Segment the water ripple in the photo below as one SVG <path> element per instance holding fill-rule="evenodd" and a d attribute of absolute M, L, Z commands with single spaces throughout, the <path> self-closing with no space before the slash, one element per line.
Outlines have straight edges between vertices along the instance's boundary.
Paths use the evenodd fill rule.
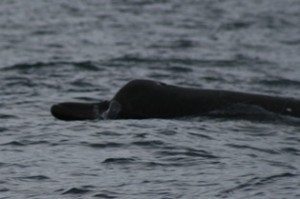
<path fill-rule="evenodd" d="M 73 62 L 61 61 L 57 61 L 55 62 L 46 62 L 26 63 L 21 63 L 9 66 L 3 67 L 1 70 L 5 71 L 20 70 L 22 71 L 35 70 L 43 68 L 48 68 L 66 66 L 73 66 L 74 68 L 87 70 L 94 71 L 101 71 L 102 69 L 100 68 L 98 63 L 90 61 Z"/>
<path fill-rule="evenodd" d="M 103 143 L 93 143 L 81 142 L 81 144 L 83 144 L 89 147 L 94 148 L 100 148 L 98 149 L 105 148 L 120 148 L 124 146 L 124 144 L 120 143 L 113 142 Z"/>
<path fill-rule="evenodd" d="M 282 150 L 281 151 L 284 153 L 291 154 L 297 156 L 299 156 L 300 154 L 300 150 L 296 148 L 292 147 L 284 147 L 280 149 Z"/>
<path fill-rule="evenodd" d="M 14 119 L 19 118 L 15 115 L 7 114 L 0 114 L 0 119 Z M 0 126 L 0 133 L 2 130 L 5 131 L 2 129 L 6 129 L 5 128 L 1 128 Z"/>
<path fill-rule="evenodd" d="M 263 148 L 255 147 L 247 145 L 231 144 L 227 144 L 225 145 L 236 149 L 249 149 L 255 151 L 262 152 L 270 154 L 280 154 L 280 152 L 276 150 L 272 149 Z"/>
<path fill-rule="evenodd" d="M 225 190 L 221 191 L 217 196 L 223 197 L 227 197 L 235 192 L 240 191 L 242 188 L 243 190 L 250 189 L 255 189 L 256 187 L 260 187 L 267 184 L 272 183 L 273 183 L 284 178 L 295 178 L 299 176 L 297 175 L 292 173 L 288 173 L 289 172 L 285 173 L 277 174 L 273 175 L 264 177 L 255 177 L 251 179 L 244 183 L 240 183 L 240 184 L 232 188 Z"/>
<path fill-rule="evenodd" d="M 172 57 L 166 58 L 152 57 L 154 58 L 148 57 L 140 57 L 128 55 L 125 55 L 125 56 L 117 58 L 112 59 L 108 65 L 112 64 L 114 65 L 118 62 L 121 66 L 121 63 L 125 63 L 130 65 L 133 66 L 136 64 L 145 64 L 143 63 L 151 64 L 158 64 L 168 66 L 168 64 L 173 63 L 180 64 L 186 66 L 191 66 L 214 67 L 240 67 L 244 65 L 254 64 L 257 65 L 268 65 L 273 64 L 266 60 L 262 60 L 258 58 L 253 58 L 245 56 L 238 55 L 230 59 L 222 59 L 218 60 L 214 59 L 211 60 L 207 59 L 202 59 L 182 58 L 178 58 Z M 176 72 L 193 72 L 189 69 L 183 69 L 183 67 L 175 66 L 177 67 L 167 67 L 167 69 Z M 131 63 L 136 63 L 134 64 L 129 64 Z"/>
<path fill-rule="evenodd" d="M 133 163 L 134 162 L 136 161 L 136 158 L 109 158 L 105 159 L 102 163 L 109 164 L 120 164 L 120 165 Z"/>
<path fill-rule="evenodd" d="M 288 79 L 278 78 L 276 79 L 272 79 L 260 80 L 259 83 L 262 84 L 269 86 L 284 87 L 300 87 L 300 81 L 296 80 Z"/>
<path fill-rule="evenodd" d="M 94 197 L 99 198 L 110 199 L 117 198 L 117 196 L 109 195 L 110 194 L 98 193 L 100 194 L 95 194 Z"/>
<path fill-rule="evenodd" d="M 211 159 L 220 158 L 216 156 L 211 154 L 211 153 L 204 150 L 188 149 L 184 150 L 171 150 L 173 151 L 167 150 L 163 150 L 156 153 L 162 156 L 162 157 L 175 156 L 181 156 L 185 158 L 192 157 L 201 157 L 207 159 Z"/>
<path fill-rule="evenodd" d="M 13 141 L 5 143 L 4 143 L 1 145 L 8 146 L 14 146 L 21 147 L 25 146 L 38 145 L 43 144 L 50 145 L 51 143 L 47 141 L 43 140 L 38 141 L 26 140 L 22 140 L 20 141 Z"/>
<path fill-rule="evenodd" d="M 154 148 L 166 146 L 166 143 L 162 141 L 158 140 L 150 140 L 146 141 L 139 141 L 133 142 L 130 144 L 143 147 L 147 147 Z"/>
<path fill-rule="evenodd" d="M 20 180 L 21 181 L 42 181 L 49 180 L 51 179 L 47 176 L 43 175 L 35 175 L 33 176 L 29 176 L 17 177 L 16 179 Z"/>
<path fill-rule="evenodd" d="M 80 188 L 74 187 L 72 188 L 71 188 L 63 192 L 62 195 L 70 194 L 73 195 L 82 195 L 90 192 L 92 191 L 86 188 Z"/>

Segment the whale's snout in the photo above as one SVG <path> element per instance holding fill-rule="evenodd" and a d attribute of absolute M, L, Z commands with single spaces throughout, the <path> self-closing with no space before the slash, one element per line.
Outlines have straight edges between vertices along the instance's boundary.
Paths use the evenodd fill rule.
<path fill-rule="evenodd" d="M 58 119 L 67 121 L 78 120 L 88 120 L 97 119 L 99 116 L 99 111 L 98 104 L 94 103 L 95 104 L 89 103 L 84 103 L 68 102 L 64 102 L 66 103 L 61 103 L 53 105 L 51 108 L 51 113 L 54 117 Z"/>

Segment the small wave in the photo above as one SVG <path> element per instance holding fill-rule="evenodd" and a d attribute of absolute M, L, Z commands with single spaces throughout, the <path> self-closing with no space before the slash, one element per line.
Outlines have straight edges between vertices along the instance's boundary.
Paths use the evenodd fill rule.
<path fill-rule="evenodd" d="M 175 41 L 174 42 L 173 46 L 170 47 L 176 48 L 180 48 L 180 49 L 184 48 L 188 48 L 197 47 L 195 46 L 199 45 L 199 43 L 195 41 L 187 39 L 179 39 Z"/>
<path fill-rule="evenodd" d="M 212 159 L 219 158 L 216 156 L 211 154 L 211 153 L 204 150 L 188 149 L 184 149 L 186 150 L 164 150 L 157 153 L 165 157 L 168 156 L 174 156 L 191 157 L 201 157 L 207 159 Z"/>
<path fill-rule="evenodd" d="M 291 45 L 292 46 L 296 45 L 300 45 L 300 39 L 295 39 L 293 40 L 285 40 L 281 42 L 284 44 Z"/>
<path fill-rule="evenodd" d="M 7 188 L 2 187 L 1 189 L 0 187 L 0 192 L 6 192 L 11 191 Z"/>
<path fill-rule="evenodd" d="M 143 164 L 147 167 L 181 167 L 186 165 L 187 164 L 183 161 L 179 161 L 182 160 L 180 159 L 181 160 L 177 159 L 178 161 L 161 162 L 155 161 L 157 162 L 146 162 Z"/>
<path fill-rule="evenodd" d="M 213 67 L 240 67 L 244 65 L 268 65 L 272 64 L 269 61 L 263 60 L 257 58 L 253 58 L 242 55 L 236 55 L 234 58 L 216 60 L 212 59 L 213 60 L 205 59 L 180 58 L 171 57 L 167 58 L 155 57 L 142 57 L 127 55 L 125 55 L 125 56 L 109 60 L 108 65 L 119 66 L 123 65 L 121 64 L 125 62 L 127 66 L 129 62 L 130 63 L 136 63 L 130 65 L 134 66 L 137 64 L 144 63 L 153 64 L 158 65 L 156 64 L 167 66 L 174 63 L 179 64 L 186 66 L 190 66 L 190 65 L 194 66 Z M 169 70 L 173 70 L 175 71 L 177 70 L 187 72 L 192 72 L 192 69 L 183 69 L 183 67 L 179 67 L 178 66 L 174 67 L 169 67 Z M 120 63 L 118 64 L 115 63 Z"/>
<path fill-rule="evenodd" d="M 87 92 L 87 88 L 93 88 L 98 86 L 94 85 L 86 80 L 84 79 L 79 79 L 77 80 L 71 81 L 70 84 L 71 85 L 78 88 L 83 88 L 85 92 L 86 90 Z"/>
<path fill-rule="evenodd" d="M 3 132 L 10 130 L 8 128 L 0 127 L 0 133 Z"/>
<path fill-rule="evenodd" d="M 166 145 L 163 141 L 155 140 L 152 140 L 148 141 L 140 141 L 132 142 L 131 144 L 133 145 L 145 147 L 155 147 L 155 148 L 164 146 Z"/>
<path fill-rule="evenodd" d="M 96 194 L 93 196 L 97 198 L 110 199 L 116 198 L 118 197 L 113 195 L 102 193 L 98 193 L 100 194 Z"/>
<path fill-rule="evenodd" d="M 8 165 L 9 165 L 9 164 L 1 162 L 0 163 L 0 167 L 4 167 Z M 0 184 L 1 184 L 1 183 L 0 182 Z"/>
<path fill-rule="evenodd" d="M 112 142 L 108 142 L 110 143 L 82 143 L 85 145 L 92 148 L 118 148 L 124 146 L 124 144 Z"/>
<path fill-rule="evenodd" d="M 297 26 L 288 16 L 288 18 L 284 16 L 283 18 L 281 15 L 276 15 L 276 17 L 272 14 L 265 14 L 263 15 L 258 15 L 257 17 L 257 21 L 259 26 L 265 28 L 277 30 L 286 29 Z"/>
<path fill-rule="evenodd" d="M 103 190 L 98 193 L 93 196 L 97 198 L 111 199 L 116 198 L 120 195 L 124 195 L 124 194 L 116 192 L 114 192 L 106 190 Z"/>
<path fill-rule="evenodd" d="M 18 177 L 16 178 L 22 181 L 42 181 L 51 179 L 47 176 L 43 175 L 36 175 L 32 176 Z"/>
<path fill-rule="evenodd" d="M 12 119 L 19 118 L 17 116 L 9 114 L 0 114 L 0 119 Z M 3 129 L 5 128 L 0 128 L 0 133 L 2 129 Z"/>
<path fill-rule="evenodd" d="M 2 144 L 2 145 L 9 146 L 16 146 L 21 147 L 31 145 L 46 144 L 51 144 L 47 141 L 33 141 L 27 140 L 23 140 L 21 141 L 13 141 Z"/>
<path fill-rule="evenodd" d="M 62 195 L 70 194 L 79 195 L 85 194 L 91 192 L 91 190 L 86 188 L 82 188 L 72 187 L 74 188 L 70 188 L 70 189 L 63 192 Z"/>
<path fill-rule="evenodd" d="M 72 65 L 80 69 L 88 70 L 93 71 L 102 71 L 102 69 L 100 68 L 98 63 L 90 61 L 84 61 L 82 62 L 71 62 L 70 66 L 71 65 Z"/>
<path fill-rule="evenodd" d="M 29 70 L 34 68 L 35 69 L 39 68 L 50 67 L 54 66 L 67 64 L 67 62 L 37 62 L 35 63 L 20 63 L 13 65 L 4 67 L 3 70 Z"/>
<path fill-rule="evenodd" d="M 208 135 L 201 134 L 199 133 L 189 132 L 188 134 L 192 136 L 193 136 L 206 139 L 209 140 L 213 140 L 214 138 Z"/>
<path fill-rule="evenodd" d="M 31 79 L 27 77 L 13 76 L 9 76 L 4 78 L 5 82 L 5 87 L 9 87 L 8 88 L 15 86 L 22 86 L 31 87 L 29 88 L 36 86 L 32 80 L 33 79 Z"/>
<path fill-rule="evenodd" d="M 284 162 L 283 160 L 283 162 L 279 160 L 275 161 L 277 160 L 268 160 L 266 159 L 261 161 L 268 163 L 267 164 L 273 167 L 285 169 L 292 170 L 296 170 L 298 169 L 289 162 Z"/>
<path fill-rule="evenodd" d="M 129 164 L 137 160 L 134 158 L 108 158 L 106 159 L 101 163 L 117 164 Z"/>
<path fill-rule="evenodd" d="M 169 71 L 177 73 L 177 72 L 180 73 L 188 73 L 193 72 L 193 69 L 186 67 L 175 66 L 171 67 L 167 67 L 166 70 L 170 70 Z"/>
<path fill-rule="evenodd" d="M 168 42 L 166 42 L 155 44 L 150 45 L 149 47 L 152 48 L 156 49 L 157 48 L 170 48 L 175 49 L 177 48 L 181 50 L 185 48 L 193 48 L 199 46 L 199 42 L 187 39 L 179 39 L 177 40 L 172 40 Z"/>
<path fill-rule="evenodd" d="M 13 141 L 6 143 L 5 143 L 1 145 L 8 146 L 6 145 L 15 146 L 24 146 L 26 145 L 21 142 L 17 141 Z"/>
<path fill-rule="evenodd" d="M 237 191 L 242 189 L 253 188 L 255 187 L 264 185 L 269 183 L 273 183 L 273 182 L 281 179 L 282 178 L 290 178 L 297 177 L 298 175 L 290 173 L 286 172 L 288 173 L 277 174 L 270 176 L 264 177 L 258 178 L 260 177 L 255 177 L 251 179 L 244 183 L 242 183 L 234 187 L 220 192 L 217 196 L 220 197 L 227 197 Z"/>
<path fill-rule="evenodd" d="M 271 149 L 264 148 L 260 148 L 256 147 L 243 145 L 233 144 L 227 144 L 225 145 L 236 149 L 248 149 L 252 150 L 266 153 L 271 154 L 279 154 L 279 152 L 275 150 Z"/>
<path fill-rule="evenodd" d="M 169 136 L 173 136 L 177 134 L 178 132 L 171 130 L 163 130 L 165 131 L 160 131 L 160 134 Z"/>
<path fill-rule="evenodd" d="M 262 80 L 258 82 L 260 83 L 268 86 L 283 87 L 300 87 L 300 81 L 296 80 L 286 79 L 273 79 L 269 80 Z"/>
<path fill-rule="evenodd" d="M 0 167 L 12 167 L 10 168 L 15 167 L 23 169 L 28 166 L 26 166 L 26 165 L 14 163 L 10 163 L 0 162 Z M 1 180 L 0 183 L 1 185 Z"/>
<path fill-rule="evenodd" d="M 251 27 L 254 23 L 250 21 L 244 21 L 238 20 L 240 21 L 233 21 L 226 23 L 222 25 L 221 25 L 220 29 L 229 30 L 236 31 L 234 30 L 246 29 Z"/>
<path fill-rule="evenodd" d="M 21 63 L 9 66 L 4 67 L 0 70 L 10 71 L 11 70 L 18 70 L 25 71 L 33 69 L 47 68 L 50 67 L 63 66 L 67 65 L 68 66 L 72 66 L 76 68 L 93 71 L 97 71 L 102 70 L 99 66 L 99 64 L 95 62 L 91 61 L 72 62 L 63 61 L 59 61 L 55 62 L 44 62 L 26 63 Z"/>
<path fill-rule="evenodd" d="M 298 156 L 300 155 L 300 150 L 292 147 L 285 147 L 280 150 L 284 153 L 286 153 Z"/>

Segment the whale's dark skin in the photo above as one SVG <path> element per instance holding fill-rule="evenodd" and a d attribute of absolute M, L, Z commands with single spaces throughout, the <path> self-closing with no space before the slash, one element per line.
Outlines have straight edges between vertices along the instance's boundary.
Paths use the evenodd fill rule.
<path fill-rule="evenodd" d="M 110 101 L 105 101 L 98 103 L 85 103 L 67 102 L 57 104 L 51 107 L 51 112 L 53 116 L 59 119 L 68 121 L 73 120 L 91 120 L 100 118 L 109 119 L 136 119 L 159 118 L 172 118 L 195 115 L 206 115 L 213 111 L 219 110 L 237 104 L 255 106 L 259 107 L 274 113 L 296 117 L 300 117 L 300 101 L 292 98 L 271 96 L 258 94 L 254 94 L 230 91 L 189 88 L 174 86 L 155 81 L 147 80 L 132 80 L 122 87 Z"/>

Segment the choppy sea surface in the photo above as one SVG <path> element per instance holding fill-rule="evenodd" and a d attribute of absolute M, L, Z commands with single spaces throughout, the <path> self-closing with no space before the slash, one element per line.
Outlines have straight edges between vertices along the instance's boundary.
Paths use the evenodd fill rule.
<path fill-rule="evenodd" d="M 168 119 L 87 121 L 67 122 L 57 120 L 50 115 L 50 106 L 58 102 L 71 101 L 93 102 L 111 98 L 117 90 L 129 80 L 137 78 L 151 79 L 181 86 L 242 91 L 300 98 L 300 0 L 254 0 L 250 1 L 232 0 L 160 0 L 120 0 L 104 1 L 97 0 L 47 1 L 1 0 L 0 8 L 0 198 L 26 199 L 109 198 L 144 199 L 154 198 L 169 199 L 228 198 L 232 199 L 251 198 L 300 199 L 300 119 L 264 114 L 249 118 L 216 117 L 203 117 Z"/>

